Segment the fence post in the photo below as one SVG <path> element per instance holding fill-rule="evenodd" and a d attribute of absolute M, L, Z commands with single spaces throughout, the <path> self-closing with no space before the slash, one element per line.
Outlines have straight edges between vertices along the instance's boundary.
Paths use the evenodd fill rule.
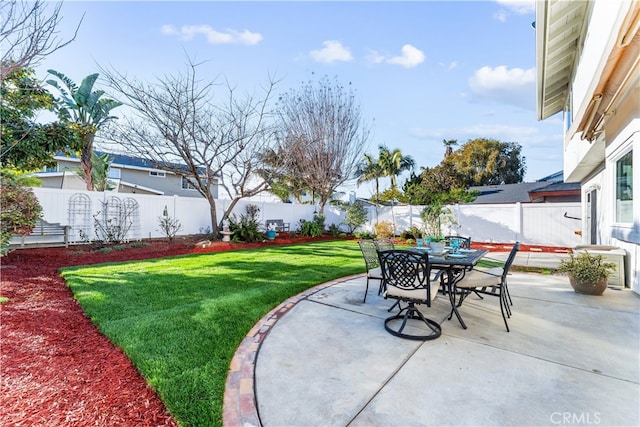
<path fill-rule="evenodd" d="M 515 215 L 514 224 L 516 232 L 514 241 L 519 241 L 523 231 L 523 226 L 522 222 L 523 216 L 523 208 L 521 202 L 516 202 L 514 205 Z"/>

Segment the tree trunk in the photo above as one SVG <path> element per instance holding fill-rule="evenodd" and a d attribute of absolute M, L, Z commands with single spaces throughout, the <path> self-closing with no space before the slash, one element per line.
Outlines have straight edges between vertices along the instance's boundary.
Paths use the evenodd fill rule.
<path fill-rule="evenodd" d="M 81 157 L 80 161 L 83 172 L 84 178 L 86 185 L 87 191 L 94 191 L 94 187 L 92 171 L 93 167 L 92 163 L 93 143 L 94 138 L 95 134 L 91 133 L 87 133 L 82 136 L 83 140 L 83 148 L 81 153 Z"/>
<path fill-rule="evenodd" d="M 217 219 L 216 204 L 215 200 L 209 191 L 209 194 L 205 195 L 210 207 L 210 214 L 212 231 L 212 235 L 216 238 L 217 238 L 219 229 Z"/>

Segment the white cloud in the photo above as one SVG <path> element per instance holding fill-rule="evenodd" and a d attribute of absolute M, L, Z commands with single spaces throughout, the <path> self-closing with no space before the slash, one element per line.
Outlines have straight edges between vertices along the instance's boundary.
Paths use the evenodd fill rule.
<path fill-rule="evenodd" d="M 388 63 L 401 65 L 406 68 L 414 67 L 421 63 L 425 61 L 425 56 L 423 52 L 415 47 L 409 44 L 405 44 L 401 49 L 401 55 L 390 58 L 387 61 Z"/>
<path fill-rule="evenodd" d="M 338 61 L 351 61 L 353 58 L 348 48 L 344 47 L 339 41 L 333 40 L 323 41 L 324 48 L 317 50 L 312 50 L 310 53 L 311 58 L 317 62 L 326 63 L 332 63 Z"/>
<path fill-rule="evenodd" d="M 496 0 L 497 3 L 515 13 L 520 15 L 525 14 L 531 13 L 535 13 L 535 0 Z"/>
<path fill-rule="evenodd" d="M 458 67 L 458 63 L 457 61 L 453 61 L 449 63 L 440 62 L 438 65 L 448 71 L 450 71 Z"/>
<path fill-rule="evenodd" d="M 535 81 L 536 77 L 535 68 L 526 69 L 516 68 L 509 69 L 505 66 L 499 66 L 494 68 L 486 66 L 475 71 L 474 75 L 469 80 L 469 87 L 475 98 L 486 101 L 513 105 L 519 107 L 527 109 L 535 109 Z"/>
<path fill-rule="evenodd" d="M 505 10 L 501 10 L 495 13 L 494 13 L 493 17 L 497 20 L 501 22 L 506 22 L 507 18 L 507 13 Z"/>
<path fill-rule="evenodd" d="M 170 36 L 177 36 L 186 41 L 191 40 L 198 35 L 202 35 L 206 37 L 208 43 L 213 44 L 233 44 L 254 45 L 260 42 L 263 37 L 260 33 L 256 33 L 246 30 L 239 32 L 234 30 L 228 29 L 224 32 L 217 31 L 208 25 L 187 25 L 183 26 L 178 29 L 171 25 L 162 25 L 161 30 L 162 34 Z"/>
<path fill-rule="evenodd" d="M 371 49 L 369 49 L 366 58 L 367 61 L 374 64 L 379 64 L 385 61 L 385 56 L 376 51 Z"/>

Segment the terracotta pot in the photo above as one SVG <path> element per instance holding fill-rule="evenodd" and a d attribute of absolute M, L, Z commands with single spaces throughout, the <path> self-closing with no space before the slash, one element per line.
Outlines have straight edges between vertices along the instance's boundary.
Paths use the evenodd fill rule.
<path fill-rule="evenodd" d="M 589 295 L 602 295 L 606 289 L 608 284 L 608 280 L 606 277 L 599 282 L 594 284 L 590 282 L 583 282 L 576 279 L 570 275 L 569 280 L 571 285 L 576 292 Z"/>

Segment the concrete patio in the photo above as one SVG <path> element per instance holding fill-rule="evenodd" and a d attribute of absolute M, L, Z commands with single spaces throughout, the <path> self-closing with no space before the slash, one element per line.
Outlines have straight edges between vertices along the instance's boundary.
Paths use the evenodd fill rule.
<path fill-rule="evenodd" d="M 442 336 L 434 341 L 418 342 L 394 337 L 384 330 L 383 321 L 392 302 L 377 295 L 377 283 L 370 286 L 366 304 L 361 303 L 366 282 L 363 277 L 346 279 L 309 295 L 290 305 L 278 321 L 269 325 L 256 356 L 253 388 L 259 421 L 242 419 L 244 425 L 258 423 L 267 426 L 406 426 L 583 425 L 640 426 L 640 297 L 631 291 L 608 289 L 602 297 L 578 295 L 570 288 L 567 277 L 515 272 L 509 277 L 509 284 L 514 305 L 509 334 L 505 330 L 496 297 L 468 298 L 460 311 L 469 329 L 464 330 L 456 320 L 446 321 L 450 306 L 447 298 L 438 297 L 432 308 L 423 310 L 429 317 L 442 323 Z"/>

